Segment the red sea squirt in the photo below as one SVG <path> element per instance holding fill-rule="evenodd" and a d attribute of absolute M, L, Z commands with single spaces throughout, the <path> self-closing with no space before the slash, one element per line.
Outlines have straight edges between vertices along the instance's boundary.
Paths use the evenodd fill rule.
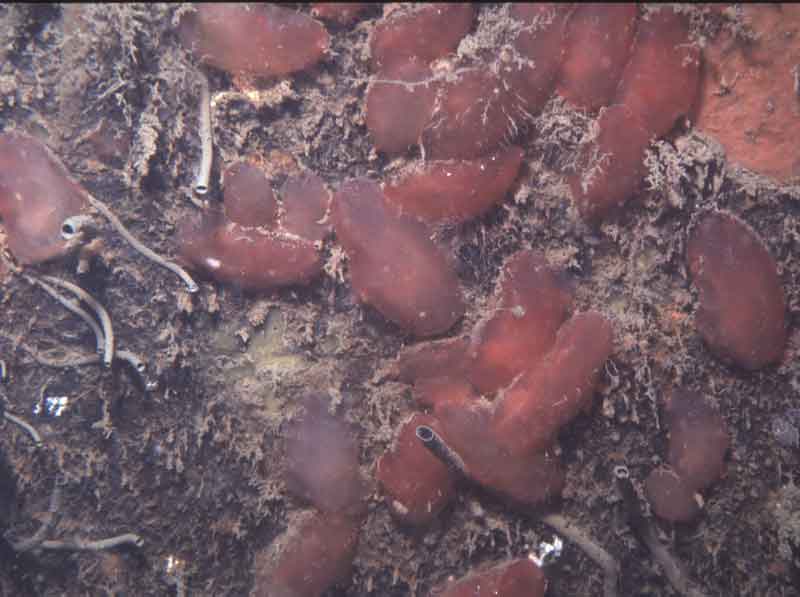
<path fill-rule="evenodd" d="M 695 490 L 679 475 L 671 467 L 662 467 L 652 471 L 645 480 L 645 494 L 657 516 L 673 522 L 688 522 L 696 518 L 700 514 L 701 509 L 695 497 Z"/>
<path fill-rule="evenodd" d="M 543 256 L 535 252 L 526 250 L 514 254 L 506 261 L 499 287 L 499 301 L 486 320 L 478 323 L 472 334 L 468 377 L 479 391 L 485 394 L 491 394 L 511 383 L 514 378 L 528 369 L 550 350 L 554 343 L 558 329 L 566 318 L 572 306 L 572 296 L 567 286 L 549 266 Z"/>
<path fill-rule="evenodd" d="M 688 22 L 685 16 L 677 13 L 672 8 L 664 7 L 646 18 L 640 19 L 631 57 L 624 71 L 613 103 L 625 105 L 634 113 L 651 136 L 660 138 L 671 130 L 678 118 L 689 113 L 698 97 L 700 78 L 700 49 L 691 43 L 689 36 Z"/>
<path fill-rule="evenodd" d="M 565 29 L 574 6 L 569 3 L 529 3 L 517 2 L 510 5 L 510 16 L 523 24 L 512 44 L 523 60 L 522 64 L 506 67 L 503 73 L 504 83 L 511 87 L 514 95 L 522 103 L 512 106 L 517 111 L 509 111 L 509 115 L 518 118 L 534 115 L 542 109 L 553 93 L 556 78 L 565 56 Z"/>
<path fill-rule="evenodd" d="M 553 441 L 560 428 L 574 418 L 581 410 L 589 405 L 600 373 L 613 348 L 613 334 L 610 322 L 595 311 L 575 315 L 559 329 L 554 346 L 540 362 L 514 382 L 501 396 L 491 424 L 491 432 L 494 440 L 511 454 L 523 454 L 546 447 Z"/>
<path fill-rule="evenodd" d="M 546 582 L 543 572 L 537 565 L 527 558 L 521 558 L 512 561 L 496 565 L 490 568 L 476 571 L 450 585 L 443 588 L 437 594 L 442 597 L 544 597 Z"/>
<path fill-rule="evenodd" d="M 695 318 L 697 329 L 712 351 L 718 356 L 748 370 L 756 370 L 781 360 L 787 338 L 785 297 L 775 260 L 755 232 L 742 221 L 730 214 L 719 212 L 712 212 L 702 217 L 691 231 L 687 249 L 687 260 L 692 279 L 699 292 L 699 305 Z"/>
<path fill-rule="evenodd" d="M 578 109 L 596 110 L 611 103 L 624 68 L 629 58 L 636 28 L 638 9 L 634 3 L 609 4 L 605 3 L 586 3 L 578 6 L 569 18 L 565 41 L 566 54 L 560 70 L 557 87 L 559 94 Z"/>
<path fill-rule="evenodd" d="M 687 392 L 675 391 L 666 405 L 667 423 L 670 430 L 670 436 L 668 460 L 678 474 L 694 489 L 704 489 L 718 479 L 724 471 L 724 456 L 730 444 L 730 438 L 724 419 L 701 398 Z"/>
<path fill-rule="evenodd" d="M 328 233 L 328 225 L 321 222 L 326 214 L 330 197 L 319 177 L 310 173 L 288 178 L 282 190 L 283 214 L 279 220 L 277 205 L 268 180 L 262 170 L 253 164 L 239 162 L 225 170 L 224 215 L 217 213 L 205 214 L 202 218 L 180 223 L 177 234 L 180 253 L 185 261 L 192 267 L 206 271 L 216 280 L 237 285 L 245 289 L 262 290 L 295 284 L 307 283 L 322 271 L 322 261 L 317 244 Z"/>
<path fill-rule="evenodd" d="M 364 490 L 359 471 L 358 447 L 347 424 L 327 411 L 328 397 L 311 395 L 302 400 L 306 410 L 305 414 L 290 425 L 286 449 L 287 455 L 286 478 L 287 486 L 292 493 L 306 500 L 324 512 L 359 513 Z"/>
<path fill-rule="evenodd" d="M 438 91 L 436 105 L 430 122 L 423 132 L 422 139 L 428 155 L 435 159 L 461 158 L 468 159 L 490 154 L 498 149 L 503 142 L 515 136 L 531 117 L 541 109 L 552 94 L 556 77 L 564 52 L 563 39 L 564 27 L 571 5 L 513 3 L 509 14 L 524 24 L 513 44 L 523 62 L 534 63 L 535 68 L 528 64 L 502 63 L 496 72 L 483 66 L 466 67 L 460 70 L 455 78 L 444 83 Z"/>
<path fill-rule="evenodd" d="M 254 587 L 250 597 L 318 597 L 335 584 L 344 582 L 350 577 L 357 546 L 360 521 L 340 515 L 323 513 L 304 513 L 291 522 L 288 531 L 270 548 L 257 553 L 254 562 Z"/>
<path fill-rule="evenodd" d="M 86 191 L 70 178 L 63 164 L 42 142 L 18 132 L 7 132 L 0 135 L 0 214 L 8 239 L 8 247 L 21 264 L 34 264 L 63 255 L 69 244 L 61 237 L 62 225 L 67 218 L 80 214 L 86 203 Z"/>
<path fill-rule="evenodd" d="M 463 337 L 447 338 L 440 340 L 413 345 L 405 348 L 399 355 L 395 372 L 397 378 L 404 383 L 415 384 L 422 380 L 431 379 L 444 375 L 459 378 L 466 378 L 466 356 L 469 345 L 468 339 Z"/>
<path fill-rule="evenodd" d="M 420 137 L 432 114 L 437 91 L 440 83 L 433 80 L 431 68 L 414 58 L 385 67 L 377 78 L 371 82 L 366 97 L 366 125 L 377 150 L 392 155 L 399 155 L 420 141 Z"/>
<path fill-rule="evenodd" d="M 237 162 L 226 169 L 224 176 L 224 208 L 226 216 L 233 222 L 245 226 L 256 226 L 273 227 L 277 216 L 277 205 L 268 180 L 262 169 L 246 162 Z"/>
<path fill-rule="evenodd" d="M 280 190 L 280 194 L 284 208 L 284 212 L 281 223 L 283 229 L 304 239 L 316 242 L 324 239 L 330 231 L 330 226 L 325 220 L 331 199 L 331 195 L 320 178 L 312 173 L 306 173 L 301 175 L 288 178 Z"/>
<path fill-rule="evenodd" d="M 387 206 L 382 191 L 377 183 L 364 179 L 355 179 L 342 184 L 334 197 L 332 208 L 333 225 L 338 239 L 349 257 L 350 278 L 352 286 L 362 301 L 371 305 L 387 318 L 416 336 L 429 336 L 445 332 L 464 314 L 465 306 L 458 279 L 444 255 L 432 242 L 426 227 L 409 216 L 396 216 Z"/>
<path fill-rule="evenodd" d="M 415 216 L 430 224 L 444 221 L 461 222 L 480 215 L 502 200 L 516 178 L 522 161 L 523 151 L 517 147 L 511 147 L 486 158 L 474 160 L 457 160 L 428 162 L 425 166 L 385 186 L 384 192 L 387 199 L 404 213 Z"/>
<path fill-rule="evenodd" d="M 645 173 L 644 153 L 651 140 L 651 134 L 641 123 L 637 116 L 625 105 L 614 105 L 601 110 L 598 120 L 598 134 L 593 147 L 587 147 L 583 156 L 588 157 L 593 150 L 602 157 L 592 170 L 575 174 L 569 177 L 569 183 L 580 214 L 585 220 L 596 223 L 630 198 L 641 185 Z"/>
<path fill-rule="evenodd" d="M 670 430 L 668 461 L 671 466 L 654 469 L 645 481 L 646 494 L 655 512 L 659 517 L 675 522 L 688 522 L 698 516 L 701 510 L 695 494 L 718 480 L 725 468 L 724 457 L 730 443 L 730 436 L 723 418 L 700 397 L 682 390 L 675 390 L 666 404 L 667 423 Z"/>
<path fill-rule="evenodd" d="M 402 522 L 415 526 L 426 525 L 436 518 L 453 496 L 455 491 L 455 474 L 441 461 L 423 446 L 417 438 L 415 429 L 421 424 L 437 429 L 439 423 L 430 415 L 416 413 L 401 426 L 397 437 L 391 449 L 384 454 L 378 462 L 375 475 L 387 495 L 387 502 L 391 510 Z"/>
<path fill-rule="evenodd" d="M 281 76 L 307 68 L 320 60 L 329 46 L 329 35 L 322 24 L 304 14 L 288 8 L 269 4 L 253 5 L 218 3 L 201 3 L 196 6 L 196 12 L 184 15 L 181 21 L 179 31 L 182 42 L 204 62 L 233 74 L 258 77 L 268 77 Z"/>
<path fill-rule="evenodd" d="M 370 43 L 372 66 L 373 72 L 381 72 L 388 67 L 414 59 L 418 60 L 420 64 L 427 64 L 455 50 L 462 37 L 467 34 L 472 24 L 474 9 L 470 3 L 433 3 L 416 5 L 407 10 L 401 8 L 381 20 L 374 29 Z"/>
<path fill-rule="evenodd" d="M 318 251 L 313 242 L 277 231 L 268 231 L 247 227 L 212 216 L 206 216 L 199 222 L 192 221 L 179 226 L 177 233 L 180 253 L 184 260 L 193 268 L 207 271 L 213 278 L 221 282 L 234 284 L 248 290 L 265 290 L 277 287 L 308 282 L 321 272 L 322 262 Z"/>
<path fill-rule="evenodd" d="M 323 20 L 336 22 L 343 25 L 349 24 L 355 21 L 363 11 L 370 7 L 372 3 L 362 2 L 318 2 L 312 4 L 312 15 Z"/>
<path fill-rule="evenodd" d="M 451 401 L 441 401 L 436 404 L 434 414 L 440 422 L 443 441 L 462 460 L 465 476 L 504 498 L 513 505 L 528 508 L 537 506 L 560 493 L 564 482 L 564 475 L 557 459 L 543 451 L 512 454 L 497 442 L 490 429 L 492 418 L 492 405 L 485 400 L 477 398 L 461 402 Z"/>

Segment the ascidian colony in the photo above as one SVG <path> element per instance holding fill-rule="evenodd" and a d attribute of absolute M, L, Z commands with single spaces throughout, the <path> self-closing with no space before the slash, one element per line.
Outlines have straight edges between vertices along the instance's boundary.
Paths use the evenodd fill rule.
<path fill-rule="evenodd" d="M 800 493 L 794 481 L 800 462 L 800 260 L 800 162 L 795 158 L 800 107 L 800 10 L 796 5 L 508 3 L 203 3 L 163 5 L 5 5 L 0 7 L 0 290 L 0 438 L 0 595 L 138 595 L 290 597 L 476 597 L 796 595 L 800 588 Z"/>

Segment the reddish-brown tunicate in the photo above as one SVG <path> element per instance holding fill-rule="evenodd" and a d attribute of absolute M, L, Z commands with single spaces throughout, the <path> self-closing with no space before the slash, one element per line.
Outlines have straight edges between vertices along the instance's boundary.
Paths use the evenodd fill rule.
<path fill-rule="evenodd" d="M 510 16 L 523 24 L 512 44 L 522 60 L 519 64 L 505 65 L 502 75 L 505 83 L 512 89 L 514 95 L 521 103 L 515 106 L 516 112 L 509 112 L 510 116 L 522 120 L 539 112 L 551 96 L 555 85 L 555 81 L 565 55 L 565 28 L 573 8 L 569 3 L 520 3 L 511 3 Z"/>
<path fill-rule="evenodd" d="M 397 216 L 387 206 L 382 192 L 377 183 L 364 179 L 356 179 L 343 183 L 334 197 L 332 208 L 332 220 L 339 241 L 348 255 L 351 284 L 362 301 L 373 306 L 387 318 L 416 336 L 429 336 L 445 332 L 463 315 L 465 307 L 458 279 L 444 255 L 432 242 L 426 227 L 409 216 Z"/>
<path fill-rule="evenodd" d="M 691 487 L 696 490 L 706 488 L 718 479 L 724 471 L 724 456 L 730 443 L 730 439 L 724 419 L 701 398 L 683 391 L 675 391 L 666 404 L 667 422 L 670 432 L 668 460 L 678 475 Z"/>
<path fill-rule="evenodd" d="M 330 228 L 328 223 L 324 222 L 331 198 L 330 194 L 323 182 L 316 174 L 306 173 L 302 175 L 288 178 L 281 188 L 280 193 L 284 211 L 281 221 L 281 225 L 284 230 L 301 238 L 311 241 L 322 241 L 329 232 Z"/>
<path fill-rule="evenodd" d="M 224 199 L 225 217 L 218 214 L 208 214 L 200 219 L 181 223 L 177 233 L 180 252 L 185 261 L 192 267 L 207 271 L 216 280 L 235 284 L 247 289 L 260 290 L 308 282 L 321 272 L 322 263 L 317 244 L 327 233 L 330 227 L 324 222 L 330 197 L 320 178 L 310 173 L 288 178 L 281 191 L 283 210 L 280 220 L 276 220 L 277 208 L 269 182 L 261 169 L 249 163 L 239 162 L 226 170 Z"/>
<path fill-rule="evenodd" d="M 416 428 L 421 425 L 438 428 L 438 423 L 433 416 L 417 413 L 403 424 L 391 449 L 385 453 L 377 463 L 376 476 L 387 495 L 387 502 L 392 512 L 403 522 L 415 526 L 423 526 L 429 524 L 447 504 L 454 494 L 455 476 L 443 462 L 426 449 L 416 436 Z"/>
<path fill-rule="evenodd" d="M 724 456 L 730 443 L 730 438 L 724 419 L 700 397 L 682 390 L 674 390 L 666 405 L 666 417 L 670 432 L 668 461 L 671 466 L 654 470 L 648 477 L 645 485 L 647 497 L 657 515 L 670 521 L 685 522 L 694 519 L 700 512 L 700 507 L 695 496 L 696 492 L 707 487 L 719 479 L 724 470 Z"/>
<path fill-rule="evenodd" d="M 466 377 L 466 355 L 469 344 L 468 338 L 458 337 L 460 338 L 449 338 L 410 346 L 404 349 L 399 355 L 395 372 L 398 379 L 405 383 L 414 384 L 420 380 L 435 378 L 444 375 L 455 377 Z"/>
<path fill-rule="evenodd" d="M 672 469 L 668 467 L 654 469 L 645 481 L 645 493 L 656 515 L 663 519 L 675 522 L 688 522 L 697 517 L 701 510 L 695 495 L 695 490 Z"/>
<path fill-rule="evenodd" d="M 566 18 L 572 8 L 568 5 L 534 4 L 528 3 L 511 5 L 511 16 L 524 24 L 512 44 L 521 59 L 500 64 L 498 71 L 479 66 L 461 69 L 453 79 L 443 83 L 437 95 L 436 105 L 430 123 L 423 132 L 422 138 L 427 154 L 434 159 L 462 158 L 469 159 L 492 153 L 506 140 L 515 136 L 525 125 L 528 120 L 541 109 L 552 94 L 555 78 L 563 56 L 563 35 Z"/>
<path fill-rule="evenodd" d="M 663 136 L 671 130 L 678 118 L 688 113 L 698 97 L 700 76 L 700 49 L 690 41 L 687 18 L 670 8 L 665 7 L 645 18 L 640 19 L 630 59 L 624 71 L 613 103 L 625 105 L 635 114 L 651 136 L 658 137 Z"/>
<path fill-rule="evenodd" d="M 418 379 L 415 382 L 413 395 L 416 402 L 420 407 L 427 409 L 434 409 L 443 402 L 453 402 L 461 404 L 467 404 L 471 401 L 477 399 L 478 395 L 471 383 L 456 375 L 452 375 L 448 369 L 439 370 L 438 376 Z"/>
<path fill-rule="evenodd" d="M 364 495 L 364 488 L 359 474 L 358 447 L 347 424 L 327 412 L 327 397 L 312 395 L 303 400 L 306 411 L 304 416 L 290 425 L 286 448 L 287 461 L 285 474 L 288 489 L 294 494 L 308 501 L 322 511 L 356 513 L 361 509 L 361 501 Z"/>
<path fill-rule="evenodd" d="M 629 58 L 636 28 L 637 8 L 633 3 L 610 4 L 602 3 L 588 3 L 577 7 L 568 21 L 565 42 L 566 55 L 561 66 L 557 86 L 558 93 L 578 109 L 595 110 L 612 103 L 616 89 Z"/>
<path fill-rule="evenodd" d="M 472 334 L 468 377 L 478 390 L 485 394 L 491 394 L 511 383 L 516 376 L 533 366 L 554 344 L 557 332 L 572 306 L 572 296 L 566 285 L 548 265 L 543 256 L 532 251 L 520 251 L 509 258 L 503 269 L 496 306 L 485 321 L 478 323 Z"/>
<path fill-rule="evenodd" d="M 521 377 L 503 393 L 491 423 L 491 434 L 495 441 L 513 455 L 522 455 L 548 446 L 554 439 L 560 428 L 574 418 L 581 410 L 589 405 L 600 373 L 612 350 L 613 334 L 609 321 L 596 312 L 586 312 L 575 315 L 563 325 L 558 332 L 554 346 L 539 363 Z"/>
<path fill-rule="evenodd" d="M 354 22 L 363 11 L 371 6 L 371 3 L 365 2 L 318 2 L 312 4 L 311 12 L 313 16 L 328 21 L 333 21 L 345 25 Z"/>
<path fill-rule="evenodd" d="M 249 5 L 218 3 L 201 3 L 196 6 L 196 12 L 185 15 L 181 20 L 179 33 L 184 45 L 189 48 L 204 62 L 233 74 L 258 77 L 281 76 L 304 69 L 318 62 L 323 56 L 329 45 L 329 36 L 323 25 L 306 15 L 291 9 L 275 5 Z"/>
<path fill-rule="evenodd" d="M 183 223 L 179 227 L 177 233 L 180 254 L 191 267 L 207 271 L 216 280 L 237 285 L 245 289 L 258 290 L 308 282 L 321 272 L 322 262 L 318 251 L 313 242 L 277 230 L 269 231 L 245 227 L 232 222 L 225 222 L 211 216 L 198 222 L 194 221 Z"/>
<path fill-rule="evenodd" d="M 255 558 L 254 567 L 255 576 L 253 597 L 318 597 L 326 590 L 335 584 L 345 582 L 350 576 L 357 545 L 360 521 L 338 515 L 324 513 L 304 514 L 291 523 L 288 531 L 269 548 L 258 553 Z"/>
<path fill-rule="evenodd" d="M 434 413 L 440 423 L 442 440 L 458 457 L 463 465 L 463 472 L 469 478 L 505 498 L 513 504 L 527 508 L 537 506 L 560 493 L 564 482 L 564 475 L 557 460 L 545 451 L 530 451 L 526 453 L 511 453 L 497 442 L 491 431 L 492 405 L 486 401 L 475 399 L 467 402 L 445 401 L 437 402 Z"/>
<path fill-rule="evenodd" d="M 277 214 L 277 205 L 269 181 L 261 168 L 246 162 L 237 162 L 227 168 L 224 174 L 224 208 L 227 218 L 233 222 L 246 226 L 258 226 L 271 227 L 275 222 Z"/>
<path fill-rule="evenodd" d="M 545 592 L 546 580 L 541 569 L 528 558 L 522 558 L 485 569 L 476 571 L 448 586 L 441 587 L 441 592 L 436 592 L 441 597 L 543 597 Z"/>
<path fill-rule="evenodd" d="M 471 27 L 474 13 L 474 7 L 468 3 L 434 3 L 417 5 L 407 9 L 398 9 L 379 22 L 373 31 L 370 43 L 372 67 L 373 73 L 413 59 L 417 59 L 420 64 L 427 64 L 455 50 L 462 37 L 467 34 Z"/>
<path fill-rule="evenodd" d="M 510 89 L 503 82 L 499 75 L 484 68 L 473 68 L 459 73 L 454 80 L 443 83 L 438 91 L 436 105 L 430 122 L 423 131 L 422 138 L 427 155 L 436 160 L 453 158 L 468 159 L 475 158 L 495 151 L 504 139 L 511 135 L 511 122 L 508 117 L 518 113 L 515 106 L 518 100 Z"/>
<path fill-rule="evenodd" d="M 699 304 L 695 319 L 697 329 L 712 351 L 718 356 L 748 370 L 755 370 L 780 361 L 787 340 L 785 297 L 775 261 L 757 234 L 739 219 L 730 214 L 715 212 L 703 216 L 691 231 L 687 249 L 687 260 L 692 279 L 699 292 Z"/>
<path fill-rule="evenodd" d="M 399 62 L 383 69 L 379 76 L 369 86 L 366 97 L 366 125 L 377 150 L 392 155 L 400 154 L 419 142 L 424 128 L 430 120 L 439 83 L 433 79 L 430 67 L 414 59 L 407 61 Z"/>
<path fill-rule="evenodd" d="M 430 162 L 399 180 L 386 185 L 384 191 L 386 198 L 404 213 L 415 216 L 429 223 L 436 223 L 444 221 L 463 222 L 482 214 L 503 199 L 517 176 L 524 152 L 518 147 L 510 147 L 490 157 L 474 160 L 454 160 Z"/>
<path fill-rule="evenodd" d="M 578 173 L 569 177 L 569 182 L 575 202 L 582 217 L 587 221 L 596 222 L 629 199 L 641 184 L 645 172 L 644 159 L 644 152 L 651 140 L 651 135 L 636 116 L 625 105 L 615 105 L 602 110 L 598 119 L 598 134 L 594 143 L 586 147 L 584 154 L 584 161 L 589 162 L 588 158 L 594 151 L 600 159 L 587 171 Z"/>
<path fill-rule="evenodd" d="M 7 132 L 0 135 L 0 214 L 7 236 L 9 248 L 21 264 L 32 264 L 42 262 L 63 255 L 70 246 L 62 236 L 62 226 L 67 219 L 80 214 L 86 205 L 86 191 L 71 179 L 61 161 L 40 141 L 18 132 Z"/>

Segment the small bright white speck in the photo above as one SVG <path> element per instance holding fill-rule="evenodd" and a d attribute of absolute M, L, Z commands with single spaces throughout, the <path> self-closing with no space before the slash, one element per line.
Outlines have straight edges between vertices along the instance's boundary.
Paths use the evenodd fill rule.
<path fill-rule="evenodd" d="M 44 400 L 44 409 L 42 409 L 42 404 L 38 403 L 34 406 L 33 413 L 37 415 L 41 414 L 43 410 L 50 416 L 58 417 L 62 415 L 68 404 L 69 400 L 68 396 L 62 396 L 58 397 L 46 397 Z"/>
<path fill-rule="evenodd" d="M 206 259 L 206 265 L 210 268 L 214 270 L 219 269 L 221 266 L 221 261 L 218 259 L 210 257 Z"/>
<path fill-rule="evenodd" d="M 552 563 L 561 556 L 563 549 L 563 542 L 558 536 L 554 536 L 553 543 L 541 542 L 539 546 L 539 554 L 534 553 L 530 553 L 528 558 L 540 568 Z"/>

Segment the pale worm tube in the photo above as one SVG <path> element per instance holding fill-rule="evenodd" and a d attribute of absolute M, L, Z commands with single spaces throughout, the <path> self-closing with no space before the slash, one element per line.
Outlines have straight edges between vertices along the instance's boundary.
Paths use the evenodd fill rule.
<path fill-rule="evenodd" d="M 71 292 L 94 310 L 100 321 L 102 327 L 104 339 L 104 345 L 103 362 L 106 367 L 110 367 L 114 357 L 114 338 L 113 329 L 110 317 L 106 309 L 98 301 L 82 288 L 70 282 L 51 276 L 44 276 L 44 279 L 62 288 Z"/>
<path fill-rule="evenodd" d="M 84 230 L 93 226 L 94 224 L 94 218 L 88 215 L 76 215 L 68 218 L 62 223 L 61 232 L 62 238 L 69 241 L 81 234 Z"/>
<path fill-rule="evenodd" d="M 185 270 L 176 264 L 165 259 L 154 252 L 133 236 L 109 208 L 102 202 L 90 195 L 87 197 L 91 205 L 103 214 L 117 231 L 134 249 L 147 258 L 159 265 L 171 271 L 180 277 L 188 287 L 189 292 L 193 293 L 198 291 L 199 288 L 197 284 Z"/>
<path fill-rule="evenodd" d="M 211 121 L 210 93 L 208 79 L 203 73 L 199 73 L 201 89 L 201 94 L 199 108 L 199 132 L 201 144 L 201 160 L 194 188 L 195 192 L 199 195 L 204 195 L 208 192 L 211 169 L 213 158 L 213 145 Z"/>
<path fill-rule="evenodd" d="M 105 343 L 105 335 L 95 319 L 76 303 L 61 294 L 54 288 L 50 285 L 39 279 L 23 274 L 23 277 L 30 283 L 38 286 L 67 309 L 82 319 L 92 330 L 96 338 L 97 352 L 100 353 L 104 351 Z"/>
<path fill-rule="evenodd" d="M 416 428 L 416 437 L 422 442 L 423 446 L 431 452 L 456 474 L 467 476 L 465 464 L 462 459 L 441 437 L 438 433 L 429 426 L 425 425 L 421 425 Z"/>

